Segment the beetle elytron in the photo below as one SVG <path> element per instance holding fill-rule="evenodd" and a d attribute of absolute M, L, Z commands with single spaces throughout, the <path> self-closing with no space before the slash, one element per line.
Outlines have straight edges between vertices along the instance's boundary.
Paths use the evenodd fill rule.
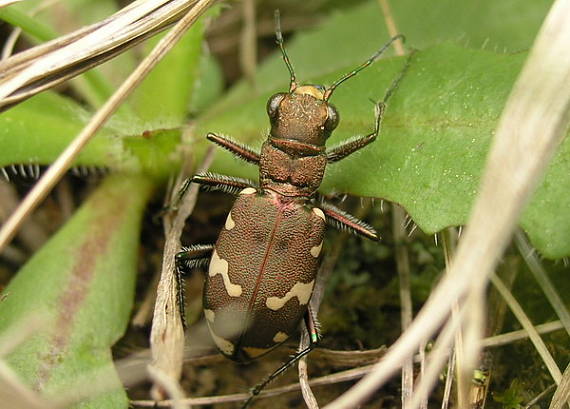
<path fill-rule="evenodd" d="M 282 343 L 296 332 L 302 319 L 306 322 L 311 342 L 310 350 L 319 340 L 314 317 L 308 305 L 315 283 L 326 223 L 376 241 L 379 237 L 372 227 L 328 203 L 317 203 L 317 193 L 327 164 L 339 161 L 374 141 L 379 133 L 385 104 L 403 75 L 404 69 L 388 90 L 383 100 L 376 104 L 375 129 L 367 135 L 355 138 L 327 151 L 324 143 L 339 123 L 339 116 L 334 106 L 328 102 L 337 86 L 376 60 L 399 36 L 394 37 L 367 61 L 326 88 L 318 85 L 299 85 L 283 45 L 282 35 L 277 28 L 277 41 L 290 74 L 289 92 L 277 93 L 268 100 L 267 107 L 271 130 L 259 153 L 219 135 L 208 133 L 207 138 L 242 159 L 259 166 L 259 185 L 249 180 L 209 173 L 199 174 L 188 180 L 185 189 L 192 181 L 206 188 L 236 194 L 237 198 L 215 245 L 193 245 L 176 254 L 176 263 L 179 271 L 184 272 L 195 267 L 209 265 L 203 297 L 203 308 L 211 335 L 220 352 L 233 360 L 244 362 L 260 357 Z"/>

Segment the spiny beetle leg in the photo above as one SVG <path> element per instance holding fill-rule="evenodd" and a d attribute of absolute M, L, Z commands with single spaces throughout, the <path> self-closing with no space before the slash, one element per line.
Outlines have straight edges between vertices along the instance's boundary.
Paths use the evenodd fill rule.
<path fill-rule="evenodd" d="M 290 359 L 281 366 L 262 382 L 250 390 L 250 395 L 243 405 L 241 409 L 246 409 L 251 403 L 256 396 L 260 394 L 263 389 L 270 383 L 279 376 L 314 349 L 318 344 L 321 338 L 319 330 L 318 331 L 319 326 L 312 308 L 309 305 L 304 317 L 304 321 L 309 335 L 309 346 L 291 356 Z"/>
<path fill-rule="evenodd" d="M 184 247 L 181 251 L 176 254 L 175 261 L 177 269 L 183 274 L 189 273 L 192 269 L 205 266 L 210 258 L 214 248 L 214 244 L 208 244 L 206 245 L 193 245 L 188 247 Z"/>
<path fill-rule="evenodd" d="M 248 162 L 256 164 L 259 164 L 260 160 L 260 155 L 245 145 L 236 142 L 226 137 L 221 136 L 213 133 L 207 133 L 207 139 L 213 142 L 226 149 L 239 158 Z"/>
<path fill-rule="evenodd" d="M 185 309 L 184 287 L 183 282 L 183 275 L 187 275 L 195 268 L 207 266 L 214 248 L 214 245 L 211 244 L 207 245 L 194 245 L 186 248 L 186 247 L 176 254 L 175 259 L 176 272 L 177 290 L 177 295 L 179 310 L 182 322 L 184 328 L 186 328 Z"/>
<path fill-rule="evenodd" d="M 186 179 L 176 196 L 173 205 L 169 206 L 172 210 L 177 210 L 179 204 L 192 183 L 196 183 L 201 185 L 203 190 L 209 191 L 216 190 L 231 194 L 236 195 L 242 190 L 248 187 L 256 188 L 256 184 L 252 181 L 247 179 L 227 176 L 208 172 L 196 175 L 191 178 Z"/>
<path fill-rule="evenodd" d="M 374 228 L 366 223 L 328 203 L 324 203 L 320 206 L 326 217 L 326 222 L 330 225 L 340 230 L 361 235 L 371 240 L 378 241 L 380 238 Z"/>
<path fill-rule="evenodd" d="M 375 114 L 376 118 L 374 131 L 367 135 L 359 137 L 352 138 L 327 152 L 327 163 L 333 163 L 343 159 L 356 151 L 361 149 L 375 140 L 380 132 L 381 124 L 385 108 L 385 102 L 380 102 L 375 105 Z"/>
<path fill-rule="evenodd" d="M 207 172 L 206 173 L 198 174 L 192 178 L 192 182 L 200 184 L 203 190 L 216 190 L 231 194 L 236 195 L 245 188 L 257 188 L 257 185 L 252 181 L 248 179 L 228 176 Z"/>

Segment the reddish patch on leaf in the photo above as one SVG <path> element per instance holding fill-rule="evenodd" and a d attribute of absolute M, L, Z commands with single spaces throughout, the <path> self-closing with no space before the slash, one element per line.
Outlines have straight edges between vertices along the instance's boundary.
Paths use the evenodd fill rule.
<path fill-rule="evenodd" d="M 89 201 L 89 207 L 94 214 L 92 218 L 91 231 L 85 234 L 85 240 L 77 250 L 75 261 L 66 287 L 62 292 L 57 304 L 58 315 L 50 344 L 49 351 L 39 358 L 40 366 L 37 375 L 35 389 L 42 390 L 49 381 L 52 371 L 62 359 L 69 341 L 77 315 L 90 290 L 95 274 L 97 263 L 106 252 L 109 244 L 127 209 L 126 202 L 117 191 L 109 192 L 103 188 Z"/>

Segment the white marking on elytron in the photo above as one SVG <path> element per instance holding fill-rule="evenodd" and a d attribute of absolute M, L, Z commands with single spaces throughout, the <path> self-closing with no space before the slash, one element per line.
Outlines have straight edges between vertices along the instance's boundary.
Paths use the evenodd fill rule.
<path fill-rule="evenodd" d="M 323 241 L 321 241 L 321 243 L 319 245 L 315 246 L 310 249 L 310 254 L 314 257 L 316 258 L 319 257 L 323 245 Z"/>
<path fill-rule="evenodd" d="M 247 347 L 243 347 L 243 349 L 247 354 L 250 358 L 255 358 L 269 351 L 270 348 L 265 348 Z"/>
<path fill-rule="evenodd" d="M 278 331 L 273 338 L 273 341 L 276 343 L 280 343 L 284 341 L 289 337 L 286 333 L 279 331 Z"/>
<path fill-rule="evenodd" d="M 283 307 L 287 302 L 294 297 L 297 297 L 300 305 L 306 305 L 310 299 L 315 281 L 314 280 L 308 283 L 297 282 L 282 298 L 276 297 L 268 297 L 266 301 L 266 306 L 272 310 L 276 311 Z"/>
<path fill-rule="evenodd" d="M 228 272 L 228 262 L 218 256 L 216 249 L 214 249 L 211 260 L 209 268 L 209 276 L 212 277 L 218 274 L 222 275 L 224 285 L 229 296 L 233 297 L 237 297 L 241 296 L 242 292 L 242 286 L 240 285 L 231 283 Z"/>
<path fill-rule="evenodd" d="M 206 318 L 208 322 L 213 323 L 215 319 L 215 312 L 212 310 L 208 309 L 204 309 L 204 313 L 205 317 Z"/>
<path fill-rule="evenodd" d="M 230 213 L 229 211 L 225 224 L 225 228 L 226 230 L 230 230 L 234 228 L 235 227 L 235 223 L 232 217 L 231 211 Z"/>
<path fill-rule="evenodd" d="M 314 207 L 312 210 L 314 213 L 324 221 L 326 221 L 325 215 L 323 211 L 320 208 Z"/>
<path fill-rule="evenodd" d="M 256 193 L 256 189 L 252 187 L 247 187 L 240 191 L 239 194 L 247 195 Z"/>
<path fill-rule="evenodd" d="M 210 326 L 209 322 L 207 322 L 210 333 L 215 343 L 220 350 L 221 351 L 225 354 L 230 356 L 234 354 L 235 347 L 233 343 L 227 340 L 216 335 Z"/>

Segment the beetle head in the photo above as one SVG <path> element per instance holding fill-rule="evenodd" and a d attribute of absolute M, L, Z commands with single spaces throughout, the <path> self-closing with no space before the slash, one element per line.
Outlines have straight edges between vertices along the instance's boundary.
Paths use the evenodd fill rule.
<path fill-rule="evenodd" d="M 318 147 L 323 147 L 327 139 L 339 123 L 339 115 L 334 106 L 325 100 L 325 88 L 318 85 L 308 85 L 298 86 L 294 85 L 289 93 L 277 93 L 270 98 L 267 104 L 267 111 L 271 124 L 271 139 L 280 139 L 291 140 Z"/>

